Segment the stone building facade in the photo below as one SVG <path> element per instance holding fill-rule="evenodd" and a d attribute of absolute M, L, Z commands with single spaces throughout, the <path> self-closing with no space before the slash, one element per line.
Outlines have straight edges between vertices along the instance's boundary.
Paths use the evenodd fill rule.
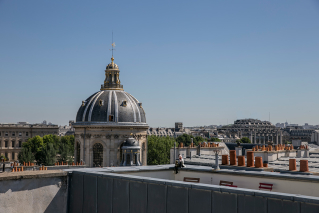
<path fill-rule="evenodd" d="M 38 135 L 42 137 L 49 134 L 58 135 L 59 128 L 58 125 L 33 124 L 30 124 L 23 122 L 16 124 L 0 124 L 0 155 L 6 156 L 10 160 L 18 160 L 18 155 L 21 150 L 22 143 L 27 141 L 28 139 Z"/>
<path fill-rule="evenodd" d="M 84 101 L 82 103 L 77 113 L 76 120 L 73 124 L 75 131 L 75 152 L 74 154 L 76 162 L 84 161 L 87 166 L 94 167 L 120 166 L 124 159 L 128 159 L 123 154 L 122 146 L 128 138 L 132 137 L 136 139 L 140 148 L 139 160 L 143 165 L 147 165 L 147 133 L 148 127 L 144 110 L 141 103 L 129 93 L 125 92 L 119 78 L 119 67 L 114 63 L 114 59 L 112 56 L 111 63 L 107 65 L 105 72 L 105 80 L 100 90 L 92 95 Z M 125 165 L 132 165 L 128 161 Z"/>
<path fill-rule="evenodd" d="M 283 134 L 282 130 L 278 127 L 275 126 L 268 121 L 263 121 L 255 119 L 240 119 L 235 121 L 233 125 L 225 126 L 218 128 L 218 131 L 223 133 L 229 136 L 230 137 L 238 138 L 247 137 L 251 140 L 252 143 L 259 144 L 265 144 L 270 141 L 274 143 L 275 144 L 282 144 L 283 142 L 282 137 L 283 139 Z"/>

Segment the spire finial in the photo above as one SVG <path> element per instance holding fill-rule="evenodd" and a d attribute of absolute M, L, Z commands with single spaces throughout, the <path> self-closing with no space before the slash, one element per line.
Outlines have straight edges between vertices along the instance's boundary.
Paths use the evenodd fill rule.
<path fill-rule="evenodd" d="M 114 42 L 113 41 L 113 30 L 112 33 L 112 45 L 111 43 L 112 47 L 112 50 L 111 48 L 112 54 L 112 59 L 111 57 L 112 65 L 114 63 L 113 60 L 114 62 L 113 51 L 114 49 L 115 51 L 114 47 L 116 46 Z"/>

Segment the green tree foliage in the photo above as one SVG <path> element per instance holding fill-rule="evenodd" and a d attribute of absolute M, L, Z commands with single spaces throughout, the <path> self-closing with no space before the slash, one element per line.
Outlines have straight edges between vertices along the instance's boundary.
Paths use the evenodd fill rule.
<path fill-rule="evenodd" d="M 28 141 L 22 144 L 22 150 L 19 155 L 20 162 L 30 162 L 25 160 L 30 158 L 30 152 L 32 156 L 33 156 L 30 161 L 34 161 L 34 160 L 38 163 L 36 164 L 53 165 L 56 161 L 56 154 L 60 154 L 59 161 L 65 161 L 71 162 L 73 158 L 74 148 L 74 135 L 59 137 L 55 135 L 45 135 L 44 137 L 36 136 L 32 138 L 28 139 Z"/>
<path fill-rule="evenodd" d="M 214 142 L 220 142 L 222 141 L 218 138 L 213 137 L 209 139 L 211 140 L 209 141 Z"/>
<path fill-rule="evenodd" d="M 69 149 L 69 144 L 65 143 L 61 143 L 60 150 L 60 156 L 58 161 L 60 162 L 64 162 L 65 164 L 65 162 L 72 163 L 73 159 L 72 157 L 73 157 L 74 152 L 71 152 L 70 147 Z"/>
<path fill-rule="evenodd" d="M 61 144 L 66 144 L 68 147 L 69 152 L 71 152 L 73 156 L 74 150 L 74 142 L 75 140 L 74 135 L 67 135 L 69 136 L 65 136 L 61 137 Z"/>
<path fill-rule="evenodd" d="M 53 166 L 56 161 L 56 151 L 54 147 L 54 143 L 47 143 L 45 148 L 42 151 L 43 160 L 42 163 L 43 164 L 47 166 Z"/>
<path fill-rule="evenodd" d="M 251 143 L 251 141 L 248 137 L 244 137 L 240 139 L 240 143 Z"/>
<path fill-rule="evenodd" d="M 148 150 L 147 161 L 148 165 L 154 165 L 169 164 L 170 160 L 170 150 L 174 145 L 175 139 L 167 136 L 168 137 L 148 136 Z"/>
<path fill-rule="evenodd" d="M 34 160 L 34 155 L 32 153 L 30 148 L 22 148 L 22 151 L 20 152 L 18 156 L 19 162 L 33 162 Z"/>
<path fill-rule="evenodd" d="M 194 145 L 196 145 L 196 146 L 201 142 L 206 141 L 206 139 L 205 139 L 200 136 L 193 137 L 192 135 L 184 134 L 176 138 L 176 141 L 179 143 L 183 143 L 185 147 L 186 146 L 189 146 L 191 143 L 191 138 L 193 138 Z"/>

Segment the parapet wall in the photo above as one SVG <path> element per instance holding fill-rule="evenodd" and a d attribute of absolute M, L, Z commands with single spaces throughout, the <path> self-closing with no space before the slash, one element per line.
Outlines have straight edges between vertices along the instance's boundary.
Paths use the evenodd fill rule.
<path fill-rule="evenodd" d="M 69 212 L 128 212 L 132 213 L 136 212 L 140 213 L 147 212 L 158 213 L 169 212 L 181 212 L 185 213 L 200 212 L 228 213 L 255 212 L 274 213 L 278 212 L 301 213 L 306 213 L 319 212 L 319 197 L 314 197 L 297 195 L 246 189 L 212 185 L 160 179 L 102 172 L 84 172 L 74 171 L 70 175 Z"/>
<path fill-rule="evenodd" d="M 0 212 L 9 213 L 20 213 L 30 212 L 34 213 L 41 212 L 50 213 L 63 212 L 67 212 L 67 195 L 68 191 L 67 182 L 67 173 L 60 171 L 50 172 L 47 171 L 43 172 L 31 172 L 9 173 L 4 173 L 0 174 Z"/>

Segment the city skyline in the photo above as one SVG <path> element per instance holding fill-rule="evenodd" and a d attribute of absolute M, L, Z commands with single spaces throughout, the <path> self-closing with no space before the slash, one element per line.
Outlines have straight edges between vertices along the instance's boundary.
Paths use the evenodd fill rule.
<path fill-rule="evenodd" d="M 302 2 L 296 1 L 278 1 L 259 2 L 249 1 L 228 3 L 203 1 L 199 3 L 185 2 L 181 5 L 176 2 L 149 3 L 145 2 L 134 3 L 129 1 L 122 3 L 97 2 L 88 5 L 85 1 L 72 2 L 10 1 L 0 1 L 0 26 L 3 31 L 0 35 L 0 60 L 1 118 L 0 123 L 15 123 L 23 121 L 38 123 L 46 120 L 55 124 L 66 125 L 70 120 L 74 120 L 83 99 L 99 90 L 104 78 L 105 67 L 110 61 L 111 56 L 112 30 L 116 45 L 114 54 L 115 62 L 119 67 L 124 90 L 137 97 L 145 109 L 149 126 L 172 127 L 177 120 L 183 122 L 185 126 L 194 126 L 232 124 L 236 119 L 253 118 L 264 120 L 270 120 L 273 124 L 287 122 L 292 123 L 317 125 L 319 118 L 317 111 L 319 104 L 317 96 L 318 86 L 319 24 L 319 3 L 315 1 Z"/>

